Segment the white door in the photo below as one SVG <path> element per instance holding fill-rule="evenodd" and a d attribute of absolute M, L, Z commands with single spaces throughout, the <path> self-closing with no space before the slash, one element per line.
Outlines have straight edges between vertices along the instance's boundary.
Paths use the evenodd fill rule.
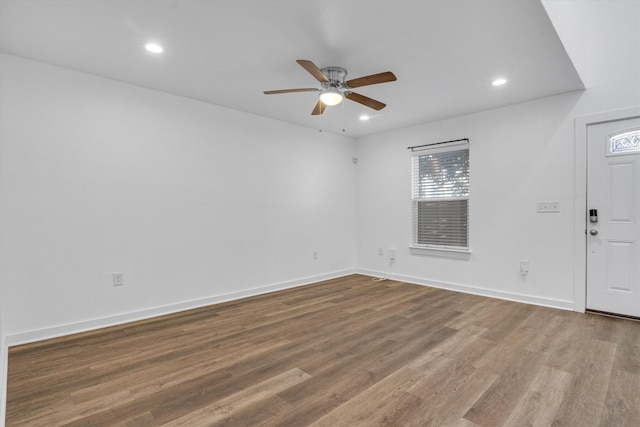
<path fill-rule="evenodd" d="M 587 309 L 640 317 L 640 130 L 640 117 L 588 126 L 588 131 L 587 226 Z"/>

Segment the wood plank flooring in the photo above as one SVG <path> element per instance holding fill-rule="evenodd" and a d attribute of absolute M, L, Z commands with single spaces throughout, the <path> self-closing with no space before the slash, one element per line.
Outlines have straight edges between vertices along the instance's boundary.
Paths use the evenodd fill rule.
<path fill-rule="evenodd" d="M 392 281 L 376 282 L 367 277 L 355 275 L 293 289 L 221 304 L 121 326 L 11 348 L 9 352 L 7 426 L 375 426 L 640 426 L 640 322 L 555 310 Z"/>

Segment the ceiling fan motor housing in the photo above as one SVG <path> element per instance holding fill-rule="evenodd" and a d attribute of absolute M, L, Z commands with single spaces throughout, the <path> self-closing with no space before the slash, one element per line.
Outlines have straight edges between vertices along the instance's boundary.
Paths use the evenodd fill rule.
<path fill-rule="evenodd" d="M 335 66 L 331 66 L 320 69 L 330 81 L 326 82 L 321 83 L 324 89 L 342 89 L 346 88 L 345 80 L 347 73 L 346 69 L 339 67 Z"/>

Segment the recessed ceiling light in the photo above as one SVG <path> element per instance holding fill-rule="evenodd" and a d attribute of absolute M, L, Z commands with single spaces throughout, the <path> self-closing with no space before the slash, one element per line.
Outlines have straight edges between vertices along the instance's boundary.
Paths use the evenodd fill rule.
<path fill-rule="evenodd" d="M 492 81 L 492 83 L 493 86 L 499 86 L 503 85 L 507 83 L 507 80 L 503 78 L 498 78 Z"/>
<path fill-rule="evenodd" d="M 150 52 L 155 53 L 162 53 L 163 51 L 164 50 L 162 46 L 156 43 L 149 43 L 145 45 L 145 49 Z"/>
<path fill-rule="evenodd" d="M 370 116 L 366 115 L 367 114 L 363 114 L 358 118 L 362 121 L 366 121 L 370 119 Z"/>

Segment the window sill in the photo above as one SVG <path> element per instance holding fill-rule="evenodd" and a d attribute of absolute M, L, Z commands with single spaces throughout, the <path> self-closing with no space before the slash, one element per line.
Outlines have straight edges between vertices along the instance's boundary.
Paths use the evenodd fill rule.
<path fill-rule="evenodd" d="M 410 245 L 409 247 L 411 255 L 434 256 L 443 257 L 457 259 L 463 259 L 468 260 L 471 256 L 471 251 L 467 249 L 452 249 L 442 248 L 426 247 Z"/>

